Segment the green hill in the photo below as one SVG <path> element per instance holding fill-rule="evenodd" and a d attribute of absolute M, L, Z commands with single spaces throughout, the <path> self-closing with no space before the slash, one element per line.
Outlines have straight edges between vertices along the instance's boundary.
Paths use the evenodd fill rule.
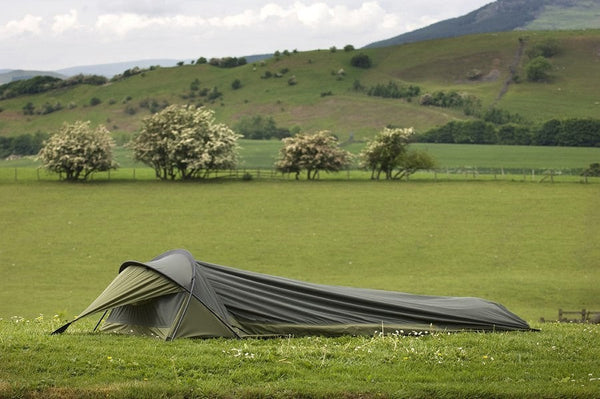
<path fill-rule="evenodd" d="M 343 138 L 352 137 L 357 140 L 370 136 L 386 125 L 414 126 L 419 132 L 455 119 L 468 119 L 461 109 L 419 105 L 419 97 L 395 99 L 370 96 L 354 89 L 358 82 L 364 89 L 393 81 L 399 86 L 408 85 L 419 86 L 421 94 L 439 91 L 454 91 L 476 97 L 484 109 L 493 105 L 513 113 L 518 113 L 531 122 L 542 122 L 551 118 L 596 117 L 600 110 L 600 96 L 597 91 L 600 81 L 597 67 L 600 60 L 600 30 L 588 31 L 544 31 L 483 34 L 415 43 L 398 46 L 348 51 L 317 50 L 306 52 L 286 52 L 270 59 L 233 68 L 221 68 L 205 64 L 147 70 L 100 86 L 80 85 L 0 101 L 0 135 L 11 136 L 25 133 L 52 132 L 64 122 L 81 119 L 104 124 L 117 135 L 127 136 L 139 129 L 142 119 L 166 104 L 179 103 L 203 104 L 215 109 L 218 121 L 234 125 L 243 117 L 257 115 L 273 117 L 278 126 L 306 130 L 329 129 Z M 558 44 L 560 52 L 551 58 L 552 68 L 550 82 L 532 83 L 523 79 L 528 49 L 550 38 Z M 351 58 L 362 52 L 372 60 L 372 67 L 367 69 L 351 66 Z M 34 111 L 29 115 L 24 115 L 24 108 L 30 102 Z M 233 90 L 232 83 L 239 79 L 241 87 Z M 218 98 L 209 99 L 216 93 L 222 93 Z"/>

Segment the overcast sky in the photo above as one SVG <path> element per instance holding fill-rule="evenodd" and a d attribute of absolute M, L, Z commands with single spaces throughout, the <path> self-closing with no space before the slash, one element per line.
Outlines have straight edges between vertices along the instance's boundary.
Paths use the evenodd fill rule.
<path fill-rule="evenodd" d="M 338 47 L 351 44 L 358 48 L 376 41 L 386 39 L 446 19 L 460 16 L 489 3 L 493 0 L 313 0 L 284 1 L 272 0 L 223 0 L 219 1 L 163 0 L 2 0 L 0 7 L 0 68 L 54 70 L 68 67 L 136 60 L 166 58 L 177 60 L 272 53 L 276 50 L 302 51 Z"/>

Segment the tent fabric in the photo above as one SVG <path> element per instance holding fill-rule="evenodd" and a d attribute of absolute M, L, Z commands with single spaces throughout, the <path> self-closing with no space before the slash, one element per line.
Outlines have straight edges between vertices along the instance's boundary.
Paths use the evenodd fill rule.
<path fill-rule="evenodd" d="M 101 330 L 107 331 L 156 336 L 167 340 L 186 337 L 260 337 L 290 335 L 371 335 L 376 332 L 450 331 L 520 331 L 531 330 L 527 323 L 501 305 L 481 298 L 428 296 L 389 291 L 317 284 L 263 274 L 198 261 L 186 250 L 174 250 L 163 254 L 148 262 L 128 261 L 121 265 L 118 275 L 106 289 L 75 321 L 90 314 L 110 309 L 110 313 Z M 72 322 L 54 332 L 62 333 Z"/>
<path fill-rule="evenodd" d="M 123 270 L 109 285 L 77 318 L 85 317 L 86 315 L 132 303 L 142 303 L 153 298 L 183 291 L 181 287 L 145 267 L 135 266 Z"/>

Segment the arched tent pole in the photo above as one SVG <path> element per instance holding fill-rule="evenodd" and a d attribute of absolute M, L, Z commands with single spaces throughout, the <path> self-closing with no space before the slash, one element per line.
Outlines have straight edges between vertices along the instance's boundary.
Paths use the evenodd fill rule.
<path fill-rule="evenodd" d="M 195 274 L 192 278 L 192 282 L 191 287 L 188 294 L 184 308 L 180 315 L 176 325 L 169 336 L 165 339 L 168 341 L 174 339 L 181 325 L 183 319 L 187 311 L 192 297 L 196 279 Z"/>

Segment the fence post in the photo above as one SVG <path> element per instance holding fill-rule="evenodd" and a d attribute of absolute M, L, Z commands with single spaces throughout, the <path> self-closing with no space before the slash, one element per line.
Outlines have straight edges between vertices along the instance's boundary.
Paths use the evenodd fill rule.
<path fill-rule="evenodd" d="M 17 173 L 17 168 L 15 168 L 14 171 L 14 181 L 16 182 L 18 180 Z"/>

